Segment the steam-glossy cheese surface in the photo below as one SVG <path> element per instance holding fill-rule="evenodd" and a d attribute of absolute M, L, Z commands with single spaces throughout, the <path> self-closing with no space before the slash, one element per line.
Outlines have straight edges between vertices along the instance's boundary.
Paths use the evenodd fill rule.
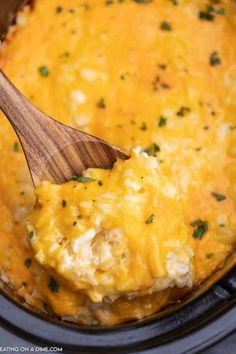
<path fill-rule="evenodd" d="M 120 147 L 128 153 L 136 146 L 141 146 L 158 163 L 157 177 L 151 188 L 158 187 L 149 194 L 158 197 L 157 202 L 151 197 L 147 207 L 141 209 L 142 204 L 130 201 L 138 211 L 132 219 L 138 232 L 125 233 L 122 221 L 112 213 L 110 219 L 103 208 L 100 214 L 106 217 L 102 228 L 120 231 L 133 238 L 128 248 L 131 258 L 138 254 L 147 266 L 143 268 L 134 261 L 132 267 L 133 278 L 116 273 L 110 286 L 102 284 L 104 269 L 98 272 L 95 264 L 98 287 L 92 285 L 93 278 L 74 279 L 71 272 L 61 269 L 61 264 L 56 264 L 57 258 L 36 256 L 39 249 L 46 249 L 48 244 L 34 240 L 39 231 L 30 232 L 26 231 L 26 220 L 35 203 L 34 192 L 25 160 L 17 139 L 5 117 L 1 115 L 0 136 L 0 266 L 2 278 L 10 283 L 27 302 L 42 309 L 45 303 L 57 314 L 81 323 L 110 325 L 136 318 L 141 318 L 158 310 L 176 296 L 178 290 L 169 287 L 177 284 L 177 276 L 168 274 L 166 257 L 169 250 L 159 252 L 164 245 L 160 240 L 168 235 L 175 244 L 183 242 L 189 246 L 189 278 L 185 286 L 197 285 L 224 264 L 226 257 L 233 251 L 236 238 L 236 185 L 236 49 L 235 45 L 236 21 L 235 1 L 193 1 L 181 0 L 125 1 L 35 0 L 34 8 L 19 14 L 16 27 L 9 35 L 0 52 L 0 66 L 20 90 L 36 105 L 48 114 L 67 124 L 98 136 Z M 108 171 L 91 171 L 106 181 L 101 187 L 93 181 L 83 193 L 79 184 L 72 193 L 73 182 L 69 182 L 65 188 L 45 184 L 38 194 L 44 207 L 50 209 L 55 227 L 73 237 L 83 234 L 90 222 L 95 226 L 95 216 L 98 211 L 97 200 L 111 188 L 115 195 L 133 195 L 132 184 L 125 188 L 125 181 L 115 184 L 107 182 L 118 177 L 116 167 L 109 178 Z M 166 289 L 151 294 L 153 283 L 160 290 L 160 278 L 174 279 Z M 174 197 L 163 194 L 163 181 L 168 181 L 177 191 Z M 47 235 L 49 214 L 44 211 L 40 232 L 42 238 Z M 131 216 L 132 209 L 127 212 L 112 201 L 118 215 L 124 214 L 124 221 Z M 70 205 L 78 208 L 87 219 L 74 220 L 73 209 Z M 81 198 L 92 203 L 91 209 L 78 205 Z M 144 288 L 148 295 L 120 297 L 121 293 L 143 294 Z M 144 223 L 153 213 L 156 218 L 149 224 Z M 158 214 L 158 208 L 167 210 L 167 219 L 163 213 Z M 98 252 L 105 256 L 97 237 Z M 63 209 L 62 200 L 68 202 Z M 173 188 L 166 191 L 172 195 Z M 146 229 L 158 231 L 153 234 Z M 99 257 L 99 268 L 103 260 Z"/>
<path fill-rule="evenodd" d="M 136 296 L 156 292 L 175 285 L 181 287 L 187 286 L 191 287 L 193 283 L 193 252 L 192 248 L 193 240 L 191 229 L 186 227 L 184 217 L 184 197 L 178 187 L 178 183 L 174 179 L 159 175 L 159 167 L 157 159 L 141 152 L 136 147 L 129 160 L 116 162 L 112 170 L 90 169 L 85 171 L 81 181 L 72 181 L 62 185 L 55 185 L 45 181 L 36 191 L 37 197 L 37 207 L 30 217 L 29 230 L 32 234 L 31 242 L 38 262 L 52 268 L 76 288 L 90 297 L 93 302 L 100 302 L 106 298 L 112 301 L 123 295 L 130 296 Z"/>

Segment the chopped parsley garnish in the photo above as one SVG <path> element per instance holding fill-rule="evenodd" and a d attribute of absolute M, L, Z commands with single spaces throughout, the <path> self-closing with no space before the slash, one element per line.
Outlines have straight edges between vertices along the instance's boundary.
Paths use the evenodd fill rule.
<path fill-rule="evenodd" d="M 150 224 L 153 223 L 155 216 L 154 214 L 151 214 L 147 219 L 145 222 L 146 224 Z"/>
<path fill-rule="evenodd" d="M 160 150 L 160 147 L 155 143 L 152 144 L 148 147 L 145 149 L 144 148 L 144 152 L 148 154 L 149 156 L 153 156 L 155 157 L 157 152 L 161 151 Z"/>
<path fill-rule="evenodd" d="M 75 176 L 70 180 L 74 181 L 83 182 L 92 182 L 97 180 L 95 179 L 90 177 L 82 176 Z"/>
<path fill-rule="evenodd" d="M 58 292 L 59 288 L 59 285 L 57 281 L 52 277 L 51 277 L 49 282 L 48 285 L 49 289 L 53 292 Z"/>
<path fill-rule="evenodd" d="M 176 114 L 178 115 L 176 116 L 183 117 L 188 113 L 191 111 L 189 107 L 183 106 L 181 106 L 179 110 Z"/>
<path fill-rule="evenodd" d="M 208 230 L 208 223 L 207 221 L 203 221 L 199 219 L 197 219 L 190 223 L 191 226 L 195 227 L 195 229 L 193 233 L 193 237 L 199 240 L 203 237 L 203 236 Z"/>
<path fill-rule="evenodd" d="M 199 19 L 207 21 L 213 21 L 214 19 L 214 14 L 210 13 L 212 12 L 206 11 L 200 11 L 199 14 Z"/>
<path fill-rule="evenodd" d="M 158 126 L 161 127 L 165 126 L 167 122 L 167 120 L 164 116 L 160 116 L 160 117 L 159 121 Z"/>
<path fill-rule="evenodd" d="M 99 180 L 98 183 L 99 186 L 102 186 L 103 184 L 102 180 Z"/>
<path fill-rule="evenodd" d="M 105 5 L 112 5 L 113 4 L 113 0 L 106 0 L 105 3 Z"/>
<path fill-rule="evenodd" d="M 61 6 L 57 6 L 55 10 L 56 14 L 58 14 L 62 12 L 63 10 L 63 9 Z"/>
<path fill-rule="evenodd" d="M 205 255 L 207 256 L 206 257 L 209 259 L 211 259 L 214 255 L 214 253 L 209 253 Z"/>
<path fill-rule="evenodd" d="M 32 259 L 29 258 L 25 260 L 24 263 L 24 264 L 26 268 L 30 268 L 30 267 L 32 263 Z"/>
<path fill-rule="evenodd" d="M 225 13 L 225 9 L 224 8 L 220 8 L 216 10 L 216 13 L 220 15 L 224 15 Z"/>
<path fill-rule="evenodd" d="M 165 21 L 164 20 L 161 24 L 160 28 L 162 29 L 160 30 L 167 31 L 172 31 L 172 28 L 169 22 Z"/>
<path fill-rule="evenodd" d="M 199 19 L 207 21 L 213 21 L 216 15 L 224 15 L 225 13 L 225 9 L 221 7 L 219 8 L 217 8 L 214 6 L 220 4 L 220 2 L 215 2 L 211 1 L 210 0 L 211 4 L 206 4 L 205 6 L 205 10 L 200 11 L 198 17 L 199 15 Z"/>
<path fill-rule="evenodd" d="M 66 51 L 60 55 L 60 58 L 66 58 L 70 56 L 70 53 L 67 51 Z"/>
<path fill-rule="evenodd" d="M 145 131 L 147 130 L 147 126 L 145 122 L 143 122 L 140 128 L 140 130 Z"/>
<path fill-rule="evenodd" d="M 175 6 L 179 5 L 178 4 L 178 1 L 176 0 L 168 0 Z"/>
<path fill-rule="evenodd" d="M 104 98 L 101 98 L 97 103 L 97 107 L 101 109 L 105 109 L 106 108 L 106 104 Z"/>
<path fill-rule="evenodd" d="M 82 215 L 80 213 L 77 217 L 78 220 L 81 220 L 82 219 Z"/>
<path fill-rule="evenodd" d="M 152 82 L 152 86 L 154 91 L 157 91 L 158 90 L 158 86 L 160 81 L 160 76 L 156 76 L 154 80 Z"/>
<path fill-rule="evenodd" d="M 140 4 L 147 4 L 152 2 L 152 0 L 133 0 L 135 3 Z"/>
<path fill-rule="evenodd" d="M 158 75 L 157 75 L 152 82 L 152 87 L 154 91 L 157 91 L 160 87 L 164 89 L 168 89 L 170 88 L 169 84 L 165 82 L 161 82 L 161 77 Z"/>
<path fill-rule="evenodd" d="M 220 202 L 226 199 L 227 198 L 223 195 L 215 192 L 213 192 L 211 193 L 214 198 L 219 202 Z"/>
<path fill-rule="evenodd" d="M 165 89 L 169 89 L 170 88 L 169 84 L 165 83 L 167 82 L 162 82 L 160 85 L 161 87 Z"/>
<path fill-rule="evenodd" d="M 162 70 L 166 70 L 167 66 L 166 64 L 159 64 L 159 68 Z"/>
<path fill-rule="evenodd" d="M 34 232 L 31 230 L 28 235 L 29 239 L 32 239 L 34 235 Z"/>
<path fill-rule="evenodd" d="M 61 203 L 63 208 L 64 208 L 68 205 L 67 204 L 66 200 L 63 199 Z"/>
<path fill-rule="evenodd" d="M 18 142 L 15 142 L 13 145 L 13 151 L 15 152 L 19 152 L 19 150 L 20 146 Z"/>
<path fill-rule="evenodd" d="M 210 55 L 209 62 L 211 66 L 216 66 L 221 64 L 221 60 L 219 56 L 217 51 L 215 51 Z"/>
<path fill-rule="evenodd" d="M 47 67 L 45 66 L 40 66 L 42 67 L 38 67 L 40 68 L 38 69 L 40 74 L 42 75 L 40 76 L 47 77 L 49 75 L 49 71 Z"/>
<path fill-rule="evenodd" d="M 74 221 L 73 224 L 73 226 L 76 226 L 77 225 L 77 221 Z"/>

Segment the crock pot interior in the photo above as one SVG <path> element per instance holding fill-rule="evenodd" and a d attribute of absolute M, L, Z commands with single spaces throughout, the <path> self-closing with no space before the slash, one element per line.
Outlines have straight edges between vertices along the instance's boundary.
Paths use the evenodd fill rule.
<path fill-rule="evenodd" d="M 234 266 L 236 257 L 235 254 L 228 259 L 224 268 L 219 270 L 208 280 L 181 301 L 146 319 L 116 326 L 112 328 L 98 327 L 87 327 L 60 322 L 59 318 L 53 317 L 47 317 L 39 313 L 34 309 L 25 306 L 10 287 L 2 283 L 0 285 L 1 290 L 0 301 L 0 321 L 6 325 L 21 333 L 44 343 L 48 343 L 65 347 L 69 350 L 79 352 L 90 352 L 96 350 L 97 353 L 120 352 L 124 353 L 156 347 L 162 343 L 172 341 L 191 331 L 201 328 L 207 324 L 209 325 L 221 316 L 228 314 L 233 311 L 236 300 L 236 270 Z M 1 9 L 0 14 L 0 35 L 3 39 L 9 25 L 14 22 L 14 17 L 17 9 L 28 2 L 20 0 L 2 0 L 0 5 Z M 229 331 L 236 329 L 236 323 L 227 330 Z M 228 327 L 223 322 L 223 326 Z"/>

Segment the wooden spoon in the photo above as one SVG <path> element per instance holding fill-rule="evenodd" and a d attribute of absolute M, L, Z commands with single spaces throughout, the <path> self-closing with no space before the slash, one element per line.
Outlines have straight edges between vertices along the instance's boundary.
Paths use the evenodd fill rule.
<path fill-rule="evenodd" d="M 0 108 L 6 116 L 14 129 L 22 145 L 33 181 L 36 187 L 41 181 L 46 180 L 59 184 L 81 174 L 85 169 L 91 167 L 111 167 L 118 158 L 123 159 L 129 158 L 123 151 L 105 141 L 65 125 L 51 118 L 30 103 L 16 88 L 0 69 Z"/>

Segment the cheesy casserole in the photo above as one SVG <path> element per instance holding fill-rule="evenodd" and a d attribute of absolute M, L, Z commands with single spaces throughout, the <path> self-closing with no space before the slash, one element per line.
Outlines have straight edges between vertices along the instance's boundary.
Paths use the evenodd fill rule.
<path fill-rule="evenodd" d="M 7 283 L 30 305 L 44 312 L 55 314 L 63 319 L 90 325 L 111 325 L 148 316 L 173 302 L 211 276 L 234 250 L 236 238 L 236 63 L 236 2 L 231 0 L 35 0 L 32 8 L 28 7 L 18 14 L 16 26 L 10 30 L 0 52 L 0 66 L 19 89 L 37 106 L 51 116 L 69 125 L 100 137 L 118 146 L 132 156 L 128 161 L 118 161 L 111 170 L 89 169 L 82 175 L 62 185 L 54 185 L 46 181 L 36 190 L 37 202 L 24 155 L 16 136 L 4 115 L 0 116 L 0 270 L 1 278 Z"/>

